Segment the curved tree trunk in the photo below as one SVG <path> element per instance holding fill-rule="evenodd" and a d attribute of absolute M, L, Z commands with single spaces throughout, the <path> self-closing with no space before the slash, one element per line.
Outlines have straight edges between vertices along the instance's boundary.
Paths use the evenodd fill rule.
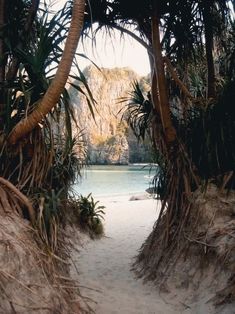
<path fill-rule="evenodd" d="M 159 97 L 159 106 L 161 117 L 162 124 L 164 131 L 167 143 L 169 145 L 176 140 L 176 132 L 171 120 L 169 102 L 167 91 L 164 68 L 164 64 L 162 55 L 160 39 L 159 19 L 156 11 L 152 18 L 152 42 L 155 67 L 156 79 L 158 85 Z"/>
<path fill-rule="evenodd" d="M 143 40 L 143 39 L 138 36 L 132 31 L 129 30 L 124 27 L 117 25 L 113 24 L 115 25 L 112 25 L 112 28 L 119 30 L 122 33 L 124 33 L 130 36 L 135 40 L 142 46 L 147 50 L 147 52 L 151 54 L 152 52 L 150 45 Z"/>
<path fill-rule="evenodd" d="M 9 143 L 14 144 L 21 138 L 25 136 L 36 127 L 58 102 L 61 94 L 67 81 L 70 70 L 82 29 L 83 25 L 84 14 L 85 8 L 85 0 L 74 0 L 72 16 L 71 24 L 60 64 L 59 65 L 55 77 L 52 82 L 41 101 L 33 112 L 28 116 L 19 122 L 15 127 L 10 134 L 8 138 Z"/>
<path fill-rule="evenodd" d="M 213 31 L 211 5 L 210 1 L 205 1 L 205 5 L 203 9 L 202 10 L 204 23 L 205 31 L 205 46 L 206 50 L 207 68 L 207 98 L 214 98 L 215 96 L 215 70 L 214 66 L 213 49 Z"/>
<path fill-rule="evenodd" d="M 4 53 L 4 43 L 3 38 L 0 38 L 0 84 L 4 82 L 5 78 L 5 74 Z M 4 27 L 4 23 L 5 5 L 5 0 L 0 0 L 0 31 L 2 31 L 2 28 Z"/>
<path fill-rule="evenodd" d="M 24 33 L 27 34 L 30 32 L 30 27 L 31 29 L 34 20 L 36 16 L 39 5 L 40 0 L 32 0 L 31 3 L 30 9 L 29 10 L 27 19 L 25 25 L 24 29 Z M 17 56 L 13 57 L 12 61 L 9 67 L 8 71 L 6 75 L 6 80 L 9 81 L 14 80 L 18 70 L 19 66 L 19 61 L 17 57 L 15 57 Z M 20 43 L 18 48 L 22 49 L 23 43 Z"/>
<path fill-rule="evenodd" d="M 163 58 L 163 59 L 166 65 L 168 70 L 176 84 L 184 95 L 188 98 L 191 99 L 193 99 L 193 97 L 190 93 L 186 86 L 185 85 L 180 79 L 178 76 L 176 71 L 172 65 L 170 60 L 166 57 Z"/>
<path fill-rule="evenodd" d="M 5 66 L 4 47 L 4 42 L 2 38 L 0 38 L 0 131 L 2 130 L 3 124 L 1 120 L 1 116 L 3 112 L 4 108 L 4 89 L 2 85 L 4 83 L 5 79 Z M 4 25 L 5 4 L 5 0 L 0 0 L 0 32 Z"/>
<path fill-rule="evenodd" d="M 160 115 L 160 102 L 159 98 L 158 85 L 156 73 L 155 68 L 155 63 L 154 59 L 153 52 L 148 51 L 149 62 L 151 71 L 151 91 L 152 101 L 154 108 L 159 115 Z"/>

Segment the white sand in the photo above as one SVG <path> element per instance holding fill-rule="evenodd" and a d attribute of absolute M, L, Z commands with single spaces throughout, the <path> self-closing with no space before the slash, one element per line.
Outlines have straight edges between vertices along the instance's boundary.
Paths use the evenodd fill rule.
<path fill-rule="evenodd" d="M 130 196 L 101 198 L 99 203 L 106 206 L 105 225 L 105 232 L 106 236 L 100 240 L 91 241 L 86 238 L 83 249 L 80 248 L 80 254 L 75 254 L 73 258 L 79 273 L 78 275 L 72 274 L 78 278 L 81 286 L 85 286 L 81 290 L 82 295 L 94 300 L 87 302 L 97 314 L 127 313 L 125 314 L 162 314 L 181 313 L 165 302 L 151 283 L 143 284 L 142 279 L 136 279 L 134 273 L 130 270 L 133 259 L 137 254 L 139 248 L 149 234 L 158 215 L 157 202 L 151 199 L 145 200 L 129 201 Z"/>

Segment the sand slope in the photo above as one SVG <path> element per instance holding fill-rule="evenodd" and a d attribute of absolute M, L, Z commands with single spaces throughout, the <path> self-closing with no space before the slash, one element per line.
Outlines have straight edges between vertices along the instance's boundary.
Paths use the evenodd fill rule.
<path fill-rule="evenodd" d="M 124 196 L 120 197 L 104 198 L 99 202 L 106 206 L 105 231 L 106 237 L 100 240 L 93 241 L 85 239 L 83 249 L 79 248 L 80 254 L 74 254 L 73 258 L 79 272 L 78 276 L 74 271 L 72 275 L 77 276 L 81 285 L 95 290 L 81 288 L 82 294 L 94 300 L 88 302 L 95 312 L 99 314 L 125 313 L 132 314 L 162 314 L 181 313 L 177 309 L 169 304 L 166 304 L 151 283 L 143 284 L 142 280 L 136 280 L 134 273 L 130 271 L 133 259 L 144 240 L 149 234 L 156 219 L 158 213 L 157 202 L 151 199 L 145 200 L 129 201 L 130 196 Z"/>

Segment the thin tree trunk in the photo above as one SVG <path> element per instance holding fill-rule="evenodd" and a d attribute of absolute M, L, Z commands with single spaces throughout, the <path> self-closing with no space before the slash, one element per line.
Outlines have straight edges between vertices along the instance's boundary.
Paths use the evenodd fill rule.
<path fill-rule="evenodd" d="M 161 115 L 160 101 L 159 96 L 158 85 L 157 78 L 155 70 L 154 71 L 152 77 L 151 85 L 151 89 L 152 101 L 155 109 L 157 113 Z"/>
<path fill-rule="evenodd" d="M 24 31 L 26 35 L 30 32 L 30 27 L 31 29 L 34 20 L 36 16 L 39 4 L 39 0 L 32 0 L 31 6 L 29 10 L 27 19 L 24 27 Z M 19 65 L 19 61 L 17 57 L 13 57 L 13 59 L 11 63 L 6 76 L 6 80 L 9 81 L 15 79 L 18 69 Z M 23 44 L 22 42 L 19 48 L 22 48 Z"/>
<path fill-rule="evenodd" d="M 4 90 L 3 86 L 2 86 L 5 80 L 5 65 L 4 46 L 4 41 L 1 37 L 0 39 L 0 119 L 2 115 L 4 108 Z M 5 6 L 5 0 L 0 0 L 0 30 L 1 32 L 4 25 Z M 0 121 L 0 130 L 1 130 L 3 125 L 2 121 Z"/>
<path fill-rule="evenodd" d="M 3 38 L 0 38 L 0 83 L 3 83 L 5 79 L 5 74 L 4 53 L 4 43 Z M 5 0 L 0 0 L 0 29 L 1 33 L 4 25 L 5 3 Z"/>
<path fill-rule="evenodd" d="M 172 65 L 170 61 L 167 57 L 162 58 L 167 66 L 167 68 L 173 79 L 180 89 L 181 91 L 187 98 L 192 99 L 193 99 L 193 97 L 190 93 L 186 86 L 185 85 L 179 78 L 176 72 L 176 71 Z"/>
<path fill-rule="evenodd" d="M 147 43 L 133 32 L 121 26 L 117 25 L 113 24 L 115 25 L 112 25 L 112 28 L 114 28 L 118 30 L 122 33 L 125 33 L 130 36 L 134 39 L 147 50 L 148 53 L 152 53 L 152 51 L 150 45 Z"/>
<path fill-rule="evenodd" d="M 24 28 L 25 32 L 29 32 L 34 20 L 36 16 L 39 5 L 39 0 L 32 0 L 31 6 L 29 10 L 28 17 L 26 21 L 25 26 Z"/>
<path fill-rule="evenodd" d="M 15 144 L 19 139 L 25 136 L 36 127 L 58 102 L 61 94 L 67 81 L 70 70 L 82 29 L 83 25 L 84 14 L 85 8 L 85 0 L 74 0 L 71 24 L 62 57 L 56 73 L 55 77 L 52 82 L 41 101 L 36 108 L 30 115 L 19 122 L 12 131 L 9 136 L 8 140 L 11 144 Z"/>
<path fill-rule="evenodd" d="M 153 53 L 151 49 L 151 54 L 149 50 L 148 53 L 149 61 L 151 72 L 151 93 L 153 106 L 157 113 L 160 115 L 160 105 L 158 87 L 157 78 L 154 63 L 155 65 Z"/>
<path fill-rule="evenodd" d="M 154 60 L 155 71 L 158 85 L 159 98 L 159 102 L 160 106 L 159 106 L 162 124 L 166 138 L 167 144 L 173 143 L 176 139 L 176 132 L 174 127 L 172 123 L 169 104 L 169 98 L 168 100 L 166 81 L 165 79 L 164 64 L 162 55 L 160 39 L 159 20 L 158 16 L 156 11 L 152 18 L 152 40 Z"/>
<path fill-rule="evenodd" d="M 210 0 L 206 0 L 205 3 L 204 8 L 202 9 L 205 28 L 205 45 L 206 49 L 207 69 L 207 97 L 210 98 L 214 98 L 215 96 L 215 70 L 214 66 L 213 49 L 213 30 L 212 21 L 211 14 L 212 16 Z"/>

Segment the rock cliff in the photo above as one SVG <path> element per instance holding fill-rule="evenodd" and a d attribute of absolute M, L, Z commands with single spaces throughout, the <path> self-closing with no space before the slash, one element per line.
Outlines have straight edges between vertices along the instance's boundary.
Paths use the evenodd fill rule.
<path fill-rule="evenodd" d="M 72 99 L 75 109 L 76 116 L 80 127 L 83 130 L 84 138 L 88 146 L 88 154 L 91 164 L 126 164 L 130 162 L 150 162 L 149 149 L 147 145 L 138 143 L 127 124 L 122 118 L 123 110 L 126 104 L 121 101 L 123 97 L 127 97 L 132 87 L 133 80 L 140 80 L 144 82 L 144 79 L 139 77 L 134 71 L 128 68 L 119 68 L 109 69 L 101 68 L 100 70 L 93 66 L 89 66 L 83 71 L 93 96 L 97 103 L 94 109 L 95 121 L 93 118 L 85 97 L 74 90 L 71 91 Z M 147 80 L 144 85 L 147 89 Z"/>

